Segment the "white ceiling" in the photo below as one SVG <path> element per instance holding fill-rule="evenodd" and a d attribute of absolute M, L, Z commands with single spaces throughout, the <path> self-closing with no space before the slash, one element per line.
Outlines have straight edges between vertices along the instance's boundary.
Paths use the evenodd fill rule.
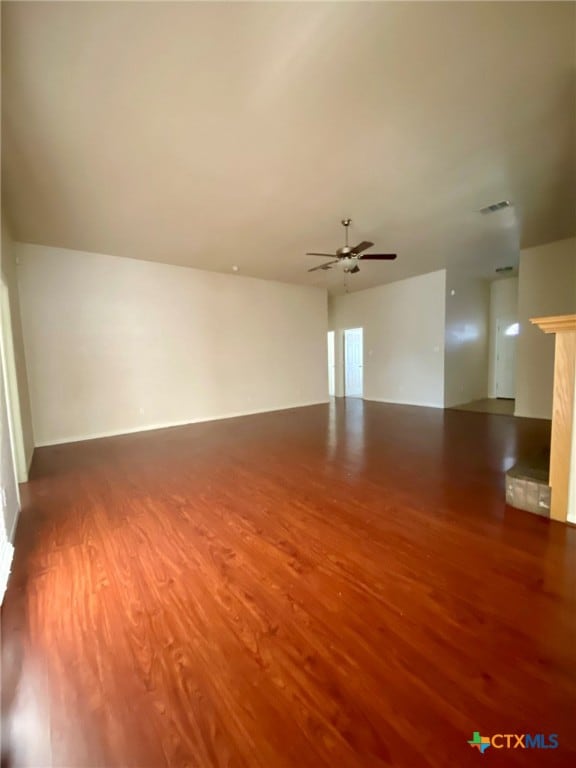
<path fill-rule="evenodd" d="M 224 271 L 238 265 L 242 274 L 342 289 L 341 271 L 306 273 L 322 260 L 304 255 L 307 250 L 333 250 L 342 244 L 341 217 L 353 217 L 351 241 L 374 240 L 376 251 L 397 251 L 396 263 L 368 263 L 348 281 L 352 290 L 460 264 L 478 275 L 493 276 L 496 265 L 517 263 L 518 249 L 567 236 L 576 232 L 575 153 L 575 3 L 566 3 L 66 3 L 3 3 L 3 109 L 5 190 L 15 238 L 25 241 Z M 512 200 L 515 207 L 487 217 L 477 213 L 482 206 L 504 199 Z"/>

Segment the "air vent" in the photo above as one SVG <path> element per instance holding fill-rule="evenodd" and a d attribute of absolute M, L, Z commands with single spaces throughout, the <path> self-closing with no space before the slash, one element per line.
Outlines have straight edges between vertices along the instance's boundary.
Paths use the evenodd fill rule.
<path fill-rule="evenodd" d="M 505 200 L 497 203 L 491 204 L 479 210 L 483 214 L 490 214 L 511 206 L 511 201 Z"/>
<path fill-rule="evenodd" d="M 495 269 L 496 274 L 497 273 L 504 273 L 508 272 L 513 271 L 514 267 L 512 266 L 502 266 L 504 267 L 499 267 Z"/>

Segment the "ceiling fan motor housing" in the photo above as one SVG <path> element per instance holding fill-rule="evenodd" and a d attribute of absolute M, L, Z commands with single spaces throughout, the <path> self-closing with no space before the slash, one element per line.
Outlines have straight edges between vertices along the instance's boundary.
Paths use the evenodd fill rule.
<path fill-rule="evenodd" d="M 358 260 L 363 259 L 375 261 L 378 260 L 392 260 L 396 258 L 396 254 L 364 254 L 363 252 L 375 245 L 370 241 L 364 241 L 353 247 L 349 247 L 348 234 L 348 229 L 352 220 L 348 218 L 340 220 L 345 229 L 345 245 L 341 248 L 337 249 L 335 253 L 323 253 L 311 252 L 306 254 L 309 255 L 331 258 L 332 260 L 323 265 L 309 269 L 308 272 L 314 272 L 318 270 L 326 270 L 331 269 L 334 264 L 341 264 L 345 273 L 355 274 L 360 272 L 358 264 Z"/>

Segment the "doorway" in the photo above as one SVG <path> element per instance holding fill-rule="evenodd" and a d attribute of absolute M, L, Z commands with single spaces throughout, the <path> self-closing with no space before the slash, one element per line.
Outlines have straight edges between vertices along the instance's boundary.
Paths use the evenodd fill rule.
<path fill-rule="evenodd" d="M 327 343 L 328 375 L 328 393 L 330 397 L 335 397 L 335 331 L 329 331 L 327 335 Z"/>
<path fill-rule="evenodd" d="M 513 316 L 503 316 L 497 320 L 496 326 L 495 361 L 495 390 L 496 398 L 515 399 L 515 383 L 517 338 L 519 331 L 519 325 Z"/>
<path fill-rule="evenodd" d="M 344 393 L 346 397 L 363 397 L 363 328 L 354 328 L 344 330 Z"/>

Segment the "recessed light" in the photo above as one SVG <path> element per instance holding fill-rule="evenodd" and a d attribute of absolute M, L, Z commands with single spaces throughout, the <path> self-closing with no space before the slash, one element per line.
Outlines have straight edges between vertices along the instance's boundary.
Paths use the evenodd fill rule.
<path fill-rule="evenodd" d="M 234 272 L 238 272 L 239 271 L 239 267 L 237 265 L 233 265 L 232 267 L 232 271 Z"/>

